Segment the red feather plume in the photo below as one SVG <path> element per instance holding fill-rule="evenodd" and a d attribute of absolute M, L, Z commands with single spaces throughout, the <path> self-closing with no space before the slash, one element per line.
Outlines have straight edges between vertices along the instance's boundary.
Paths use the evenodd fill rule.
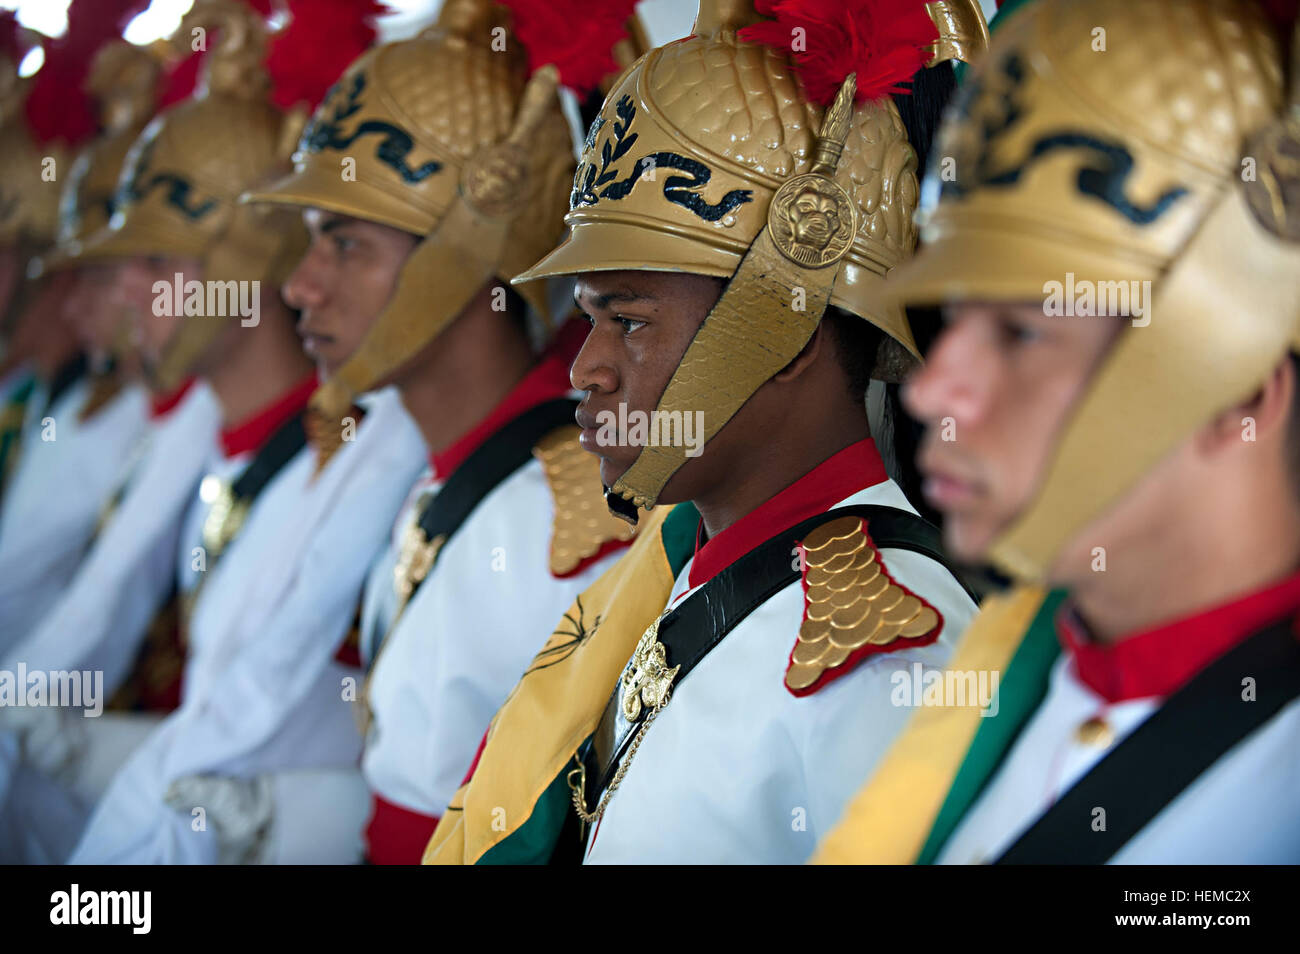
<path fill-rule="evenodd" d="M 635 0 L 503 0 L 502 4 L 513 12 L 513 31 L 528 53 L 530 70 L 534 71 L 548 64 L 554 64 L 560 73 L 560 82 L 580 94 L 585 94 L 596 88 L 604 78 L 620 70 L 612 54 L 613 47 L 627 34 L 626 25 L 636 6 Z"/>
<path fill-rule="evenodd" d="M 62 36 L 44 41 L 45 62 L 35 76 L 25 104 L 26 117 L 37 143 L 42 145 L 57 141 L 73 147 L 94 135 L 98 129 L 95 105 L 83 88 L 95 53 L 106 43 L 120 38 L 128 22 L 149 5 L 149 0 L 73 0 L 67 11 L 68 29 Z"/>
<path fill-rule="evenodd" d="M 383 4 L 374 0 L 287 0 L 291 18 L 287 26 L 271 38 L 267 60 L 267 67 L 272 83 L 271 101 L 280 108 L 286 110 L 301 105 L 313 110 L 348 66 L 370 47 L 376 38 L 375 19 L 390 12 Z"/>
<path fill-rule="evenodd" d="M 903 85 L 932 58 L 938 30 L 927 11 L 925 0 L 755 0 L 755 12 L 772 19 L 740 29 L 739 36 L 746 41 L 763 44 L 793 57 L 807 96 L 819 105 L 828 106 L 850 73 L 857 73 L 857 102 L 877 99 L 889 94 L 909 92 Z"/>
<path fill-rule="evenodd" d="M 199 71 L 205 51 L 197 51 L 167 67 L 161 84 L 162 88 L 159 98 L 158 107 L 159 111 L 191 97 L 198 84 Z"/>

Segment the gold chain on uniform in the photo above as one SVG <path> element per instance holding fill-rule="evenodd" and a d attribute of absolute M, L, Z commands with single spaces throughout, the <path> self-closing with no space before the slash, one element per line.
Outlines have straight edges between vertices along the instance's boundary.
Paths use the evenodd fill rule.
<path fill-rule="evenodd" d="M 398 558 L 393 570 L 393 591 L 398 601 L 363 680 L 356 702 L 356 721 L 359 732 L 365 738 L 373 721 L 373 711 L 370 704 L 370 688 L 379 658 L 396 628 L 412 595 L 431 570 L 446 539 L 446 534 L 440 534 L 429 540 L 419 522 L 421 507 L 416 507 L 403 533 Z"/>
<path fill-rule="evenodd" d="M 628 668 L 621 677 L 618 704 L 630 722 L 640 717 L 644 704 L 649 708 L 615 774 L 593 812 L 587 812 L 585 805 L 586 768 L 581 762 L 567 774 L 566 780 L 571 790 L 575 812 L 584 824 L 593 825 L 599 821 L 626 774 L 649 727 L 670 700 L 672 683 L 681 666 L 666 667 L 666 649 L 657 637 L 662 615 L 652 623 L 639 640 Z"/>

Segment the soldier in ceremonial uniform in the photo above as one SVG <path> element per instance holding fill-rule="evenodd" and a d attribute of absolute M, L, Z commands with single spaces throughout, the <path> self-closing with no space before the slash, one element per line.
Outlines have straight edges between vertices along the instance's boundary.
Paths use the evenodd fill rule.
<path fill-rule="evenodd" d="M 6 726 L 17 731 L 26 768 L 38 770 L 44 779 L 21 778 L 4 812 L 18 857 L 65 859 L 90 810 L 118 766 L 178 698 L 183 657 L 179 646 L 176 561 L 182 525 L 197 498 L 204 469 L 236 443 L 244 467 L 260 445 L 303 408 L 316 380 L 299 344 L 288 308 L 273 295 L 261 299 L 257 323 L 244 328 L 235 315 L 205 314 L 185 318 L 155 314 L 155 279 L 170 291 L 176 273 L 200 276 L 208 264 L 243 281 L 262 281 L 275 288 L 304 237 L 292 217 L 256 215 L 232 223 L 228 216 L 242 186 L 285 169 L 278 115 L 244 98 L 265 94 L 265 77 L 242 75 L 229 60 L 246 52 L 222 41 L 204 62 L 203 93 L 139 136 L 141 123 L 125 122 L 91 147 L 73 169 L 62 208 L 59 246 L 41 260 L 43 271 L 115 300 L 133 320 L 154 407 L 148 439 L 127 474 L 77 575 L 45 618 L 0 658 L 6 670 L 102 672 L 100 705 L 156 711 L 86 720 L 77 709 L 37 708 L 4 712 Z M 123 41 L 100 52 L 90 79 L 118 109 L 105 111 L 133 117 L 151 108 L 158 75 L 156 57 Z M 159 179 L 210 189 L 202 216 L 186 217 L 167 190 L 145 188 Z M 215 115 L 224 122 L 246 121 L 241 135 L 223 155 L 207 137 Z M 129 147 L 139 139 L 123 181 L 121 220 L 111 228 L 106 214 Z M 286 461 L 303 443 L 300 423 L 296 440 L 281 457 Z M 253 231 L 262 233 L 256 245 L 247 243 Z"/>
<path fill-rule="evenodd" d="M 178 35 L 188 41 L 194 25 L 219 28 L 218 41 L 204 62 L 199 97 L 172 110 L 140 140 L 123 183 L 122 223 L 97 235 L 87 234 L 104 199 L 94 184 L 105 178 L 101 165 L 119 166 L 127 144 L 106 143 L 88 172 L 70 183 L 78 202 L 64 204 L 70 214 L 82 212 L 48 268 L 67 262 L 108 274 L 102 293 L 116 296 L 135 322 L 148 382 L 157 396 L 177 392 L 194 373 L 201 381 L 183 400 L 155 397 L 155 423 L 147 451 L 139 458 L 73 584 L 38 627 L 0 660 L 8 669 L 100 671 L 110 708 L 143 710 L 91 720 L 51 707 L 24 712 L 24 761 L 71 792 L 58 800 L 48 784 L 26 810 L 12 801 L 6 814 L 29 843 L 63 842 L 70 853 L 85 818 L 117 768 L 179 699 L 185 650 L 179 627 L 201 581 L 237 536 L 243 515 L 306 441 L 300 416 L 317 381 L 293 327 L 293 318 L 276 291 L 306 239 L 295 216 L 239 208 L 239 191 L 287 171 L 282 117 L 265 104 L 268 76 L 257 66 L 262 42 L 251 10 L 233 6 L 233 16 L 201 7 Z M 158 282 L 172 301 L 176 274 L 197 279 L 214 271 L 242 283 L 258 282 L 256 320 L 214 311 L 186 316 L 157 314 Z M 203 215 L 190 218 L 167 191 L 145 187 L 158 179 L 194 186 Z M 297 42 L 298 20 L 275 38 L 280 50 Z M 213 141 L 213 124 L 239 130 Z M 271 96 L 279 99 L 290 78 L 279 77 Z M 254 57 L 246 45 L 229 42 L 239 35 L 251 37 Z M 292 77 L 295 96 L 306 92 L 302 77 Z"/>
<path fill-rule="evenodd" d="M 16 461 L 10 461 L 0 518 L 0 651 L 13 646 L 50 610 L 81 562 L 100 515 L 148 428 L 148 394 L 128 367 L 109 359 L 124 356 L 120 311 L 104 296 L 78 296 L 79 276 L 47 274 L 27 283 L 29 299 L 19 328 L 45 356 L 26 402 L 26 419 Z M 55 143 L 37 144 L 16 115 L 10 115 L 0 148 L 5 194 L 1 242 L 9 239 L 26 269 L 28 251 L 48 252 L 61 191 L 71 200 L 75 182 L 91 160 L 83 157 L 80 167 Z M 143 51 L 124 57 L 120 50 L 102 60 L 90 79 L 105 132 L 87 150 L 96 156 L 126 146 L 152 111 L 156 69 L 138 67 Z M 35 76 L 30 96 L 41 93 L 44 100 L 83 96 L 81 89 L 57 89 L 63 74 L 52 65 Z M 94 45 L 84 34 L 94 29 L 93 12 L 83 5 L 69 23 L 69 35 L 78 34 L 81 44 Z M 84 355 L 69 353 L 64 326 L 70 318 Z M 55 170 L 51 182 L 41 175 L 46 167 Z M 41 273 L 43 258 L 35 259 L 35 273 Z M 87 355 L 91 360 L 91 374 L 85 374 Z M 64 234 L 65 245 L 77 236 Z"/>
<path fill-rule="evenodd" d="M 887 472 L 871 435 L 864 400 L 869 377 L 895 381 L 916 350 L 906 316 L 876 302 L 887 272 L 911 252 L 920 125 L 937 110 L 949 58 L 981 47 L 984 19 L 974 4 L 947 4 L 932 17 L 923 4 L 855 3 L 822 20 L 815 5 L 785 4 L 770 21 L 745 2 L 704 2 L 692 37 L 649 52 L 616 82 L 588 136 L 574 185 L 567 241 L 517 281 L 577 273 L 576 299 L 592 326 L 570 377 L 587 394 L 577 414 L 584 446 L 598 457 L 610 508 L 642 526 L 627 556 L 577 599 L 494 719 L 467 784 L 456 794 L 425 855 L 430 862 L 796 862 L 807 858 L 904 721 L 906 711 L 890 702 L 895 671 L 940 667 L 975 606 L 937 551 L 937 532 L 919 517 Z M 803 33 L 819 57 L 791 58 L 791 41 Z M 917 101 L 888 95 L 915 78 Z M 857 17 L 858 32 L 846 31 L 841 16 Z"/>
<path fill-rule="evenodd" d="M 353 860 L 366 801 L 354 771 L 360 747 L 346 695 L 358 675 L 349 647 L 364 577 L 422 461 L 418 434 L 393 393 L 362 396 L 325 455 L 309 444 L 305 408 L 315 380 L 295 341 L 277 288 L 304 245 L 296 215 L 237 203 L 239 193 L 285 173 L 284 118 L 266 100 L 264 25 L 248 6 L 225 0 L 197 4 L 181 30 L 186 36 L 195 24 L 220 32 L 207 92 L 187 108 L 170 111 L 142 148 L 134 182 L 189 182 L 188 189 L 144 189 L 100 247 L 155 256 L 122 267 L 126 296 L 143 311 L 154 283 L 174 272 L 209 282 L 257 279 L 262 312 L 257 326 L 242 327 L 242 315 L 183 317 L 178 330 L 146 337 L 143 350 L 160 349 L 159 374 L 191 348 L 222 403 L 224 422 L 219 443 L 182 530 L 180 556 L 189 611 L 185 626 L 188 642 L 180 707 L 159 724 L 114 775 L 74 854 L 74 860 L 118 862 L 314 861 Z M 316 814 L 305 810 L 303 791 L 321 797 Z M 159 264 L 160 242 L 171 240 L 175 252 Z M 193 221 L 196 210 L 210 210 L 211 225 Z"/>
<path fill-rule="evenodd" d="M 937 183 L 922 251 L 894 287 L 905 302 L 945 302 L 949 324 L 906 393 L 911 409 L 936 429 L 920 457 L 931 498 L 945 512 L 949 548 L 967 558 L 990 557 L 1022 585 L 986 605 L 953 655 L 952 670 L 1002 672 L 996 715 L 956 709 L 921 709 L 818 854 L 823 861 L 1062 863 L 1294 863 L 1300 860 L 1300 747 L 1300 282 L 1300 88 L 1293 12 L 1253 0 L 1043 1 L 1023 7 L 1003 25 L 938 146 L 956 162 L 956 179 Z M 1113 51 L 1096 53 L 1095 38 L 1105 34 Z M 955 427 L 955 440 L 941 440 L 942 421 Z"/>
<path fill-rule="evenodd" d="M 14 297 L 12 309 L 15 314 L 4 343 L 4 355 L 0 362 L 0 506 L 10 477 L 16 468 L 24 440 L 39 440 L 42 420 L 49 405 L 84 372 L 86 363 L 81 343 L 71 323 L 64 318 L 69 286 L 57 282 L 45 281 L 31 284 Z"/>
<path fill-rule="evenodd" d="M 86 554 L 47 612 L 26 631 L 0 646 L 0 664 L 4 671 L 46 671 L 107 670 L 111 682 L 120 666 L 98 643 L 104 631 L 142 631 L 174 571 L 176 529 L 173 525 L 197 478 L 186 456 L 197 462 L 215 433 L 218 414 L 209 395 L 170 387 L 152 390 L 150 424 L 104 508 Z M 85 149 L 69 171 L 60 205 L 57 242 L 28 269 L 46 289 L 59 289 L 53 297 L 66 314 L 55 317 L 77 327 L 88 353 L 111 354 L 123 365 L 133 360 L 121 311 L 104 297 L 112 291 L 107 267 L 88 263 L 83 254 L 86 239 L 107 225 L 115 205 L 115 187 L 128 150 L 153 110 L 161 63 L 156 57 L 122 40 L 105 46 L 96 56 L 87 83 L 97 96 L 106 131 Z M 60 861 L 69 853 L 88 807 L 46 779 L 17 777 L 2 814 L 8 830 L 0 836 L 0 854 L 9 860 Z M 87 725 L 78 710 L 68 726 L 63 722 L 64 709 L 43 707 L 0 709 L 0 727 L 14 739 L 25 764 L 45 774 L 70 776 L 53 770 L 85 752 L 84 746 L 70 746 L 64 734 Z M 140 497 L 127 510 L 135 517 L 124 524 L 115 518 L 124 497 L 124 479 L 139 485 Z M 97 746 L 94 754 L 112 762 L 123 754 L 111 746 Z M 19 771 L 17 762 L 5 756 L 0 771 L 9 776 Z M 152 456 L 151 480 L 135 481 L 137 473 Z M 82 473 L 60 475 L 67 480 L 85 479 Z M 129 660 L 130 648 L 118 651 Z"/>
<path fill-rule="evenodd" d="M 374 803 L 365 831 L 366 857 L 373 863 L 416 863 L 463 776 L 491 717 L 536 653 L 547 625 L 621 553 L 633 530 L 604 508 L 596 462 L 579 447 L 568 368 L 584 326 L 571 323 L 538 359 L 530 342 L 529 321 L 552 327 L 544 283 L 530 287 L 524 300 L 503 284 L 559 241 L 573 170 L 572 135 L 559 106 L 553 69 L 528 76 L 527 60 L 546 62 L 544 50 L 522 48 L 503 7 L 485 0 L 447 0 L 437 25 L 413 39 L 380 47 L 351 66 L 312 120 L 292 175 L 252 199 L 303 207 L 313 244 L 285 287 L 290 300 L 302 310 L 302 330 L 330 380 L 313 404 L 331 418 L 347 412 L 354 393 L 393 381 L 423 436 L 431 464 L 409 495 L 386 552 L 370 573 L 362 617 L 362 654 L 369 674 L 360 705 L 367 730 L 362 766 Z M 355 180 L 340 179 L 340 160 L 355 159 Z M 402 155 L 385 145 L 408 143 Z"/>
<path fill-rule="evenodd" d="M 191 387 L 191 368 L 177 367 L 180 373 L 158 374 L 154 362 L 145 361 L 142 370 L 150 398 L 150 424 L 101 513 L 95 535 L 76 574 L 53 605 L 23 639 L 0 654 L 3 663 L 24 659 L 29 668 L 104 669 L 110 686 L 120 680 L 119 673 L 173 580 L 179 519 L 198 481 L 198 470 L 214 438 L 219 420 L 218 406 L 207 387 Z M 91 350 L 112 351 L 117 362 L 142 365 L 135 343 L 154 327 L 133 325 L 131 311 L 118 293 L 112 248 L 98 238 L 118 208 L 130 198 L 117 189 L 130 150 L 153 113 L 162 64 L 161 57 L 121 40 L 101 49 L 92 66 L 88 84 L 98 96 L 107 131 L 87 148 L 71 169 L 61 204 L 58 243 L 36 263 L 45 282 L 71 288 L 66 307 L 69 319 L 80 326 L 93 317 L 83 333 Z M 126 646 L 107 653 L 99 643 L 107 633 L 119 634 Z M 37 659 L 56 646 L 56 661 Z M 106 311 L 112 322 L 97 318 Z"/>
<path fill-rule="evenodd" d="M 0 12 L 0 280 L 0 499 L 18 457 L 23 435 L 35 434 L 54 390 L 60 391 L 84 370 L 84 360 L 76 336 L 67 321 L 49 319 L 58 316 L 65 292 L 63 286 L 44 282 L 39 288 L 24 280 L 31 260 L 52 239 L 53 206 L 58 194 L 58 187 L 41 188 L 42 157 L 36 154 L 24 116 L 29 84 L 18 77 L 18 66 L 29 48 L 13 11 Z"/>

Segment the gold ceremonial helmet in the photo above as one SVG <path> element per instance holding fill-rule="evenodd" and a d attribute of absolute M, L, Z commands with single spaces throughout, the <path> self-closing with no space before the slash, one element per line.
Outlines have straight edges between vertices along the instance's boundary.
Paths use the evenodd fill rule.
<path fill-rule="evenodd" d="M 702 0 L 693 36 L 649 52 L 619 78 L 588 134 L 572 191 L 568 239 L 516 281 L 602 270 L 679 271 L 731 279 L 726 291 L 702 326 L 658 403 L 662 412 L 705 409 L 711 439 L 762 384 L 793 358 L 809 340 L 829 303 L 868 320 L 896 342 L 873 376 L 895 380 L 917 351 L 903 308 L 879 304 L 884 277 L 912 251 L 916 239 L 912 216 L 918 200 L 917 156 L 895 103 L 886 95 L 855 105 L 852 77 L 826 111 L 810 99 L 788 52 L 738 37 L 738 29 L 764 22 L 749 2 Z M 607 495 L 612 510 L 633 521 L 638 507 L 652 507 L 666 483 L 685 461 L 685 447 L 647 446 Z M 987 42 L 987 28 L 977 3 L 949 2 L 926 5 L 939 35 L 930 65 L 979 52 Z M 805 311 L 791 308 L 795 288 L 806 291 Z"/>
<path fill-rule="evenodd" d="M 88 89 L 98 102 L 103 133 L 86 147 L 71 167 L 59 201 L 55 248 L 33 261 L 28 273 L 33 277 L 61 270 L 76 263 L 81 256 L 82 244 L 87 238 L 107 227 L 115 206 L 116 187 L 129 150 L 153 112 L 162 65 L 159 56 L 124 40 L 106 45 L 95 57 L 87 82 Z"/>
<path fill-rule="evenodd" d="M 1256 3 L 1241 0 L 1096 0 L 1086 4 L 1041 0 L 1018 11 L 995 35 L 991 50 L 975 69 L 938 141 L 935 153 L 955 160 L 955 181 L 926 180 L 922 252 L 891 280 L 892 295 L 910 304 L 976 300 L 1042 301 L 1050 281 L 1093 282 L 1098 289 L 1151 281 L 1147 313 L 1120 337 L 1064 429 L 1037 497 L 992 549 L 991 556 L 1007 572 L 1026 580 L 1041 579 L 1066 542 L 1113 503 L 1159 460 L 1213 415 L 1255 392 L 1288 350 L 1300 348 L 1300 119 L 1295 108 L 1284 118 L 1283 45 Z M 1099 37 L 1110 39 L 1106 53 L 1094 50 Z"/>
<path fill-rule="evenodd" d="M 53 158 L 55 171 L 62 166 L 64 151 L 52 145 L 38 150 L 25 121 L 22 106 L 31 83 L 18 77 L 17 65 L 6 56 L 0 56 L 0 244 L 44 247 L 52 241 L 55 230 L 60 187 L 60 182 L 42 176 L 45 159 Z"/>
<path fill-rule="evenodd" d="M 52 242 L 55 229 L 59 196 L 59 182 L 42 180 L 42 162 L 47 157 L 54 158 L 57 168 L 64 152 L 55 148 L 38 150 L 19 116 L 0 127 L 0 244 L 27 244 L 40 248 Z"/>
<path fill-rule="evenodd" d="M 239 0 L 198 0 L 184 19 L 174 41 L 188 48 L 192 31 L 201 28 L 211 35 L 196 97 L 162 113 L 151 122 L 130 148 L 118 187 L 117 206 L 108 226 L 81 243 L 82 260 L 162 255 L 193 256 L 202 262 L 202 278 L 209 282 L 260 281 L 274 295 L 304 246 L 305 232 L 295 218 L 275 211 L 242 207 L 236 202 L 239 194 L 287 168 L 282 116 L 266 101 L 269 82 L 263 68 L 267 28 L 255 11 Z M 151 376 L 151 387 L 164 392 L 179 386 L 197 360 L 227 324 L 226 318 L 208 316 L 182 321 Z"/>
<path fill-rule="evenodd" d="M 340 423 L 356 395 L 378 386 L 439 335 L 492 277 L 510 278 L 555 244 L 563 229 L 564 200 L 573 173 L 572 140 L 558 101 L 555 71 L 547 67 L 528 77 L 523 48 L 509 35 L 507 11 L 488 0 L 447 0 L 435 26 L 412 39 L 376 47 L 351 65 L 315 113 L 301 137 L 292 174 L 268 188 L 245 195 L 244 201 L 319 208 L 401 229 L 424 239 L 406 260 L 391 299 L 352 356 L 312 397 L 312 436 L 322 464 L 339 445 Z M 543 293 L 524 296 L 546 321 L 550 318 Z"/>

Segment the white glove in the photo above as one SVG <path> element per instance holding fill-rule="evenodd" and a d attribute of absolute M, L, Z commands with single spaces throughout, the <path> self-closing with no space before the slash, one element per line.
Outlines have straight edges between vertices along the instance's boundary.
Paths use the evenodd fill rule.
<path fill-rule="evenodd" d="M 263 775 L 247 778 L 213 775 L 194 775 L 176 779 L 168 788 L 163 800 L 172 808 L 192 818 L 194 808 L 202 808 L 206 822 L 212 825 L 218 840 L 219 864 L 260 864 L 265 860 L 267 833 L 272 820 L 274 804 L 271 780 Z"/>

